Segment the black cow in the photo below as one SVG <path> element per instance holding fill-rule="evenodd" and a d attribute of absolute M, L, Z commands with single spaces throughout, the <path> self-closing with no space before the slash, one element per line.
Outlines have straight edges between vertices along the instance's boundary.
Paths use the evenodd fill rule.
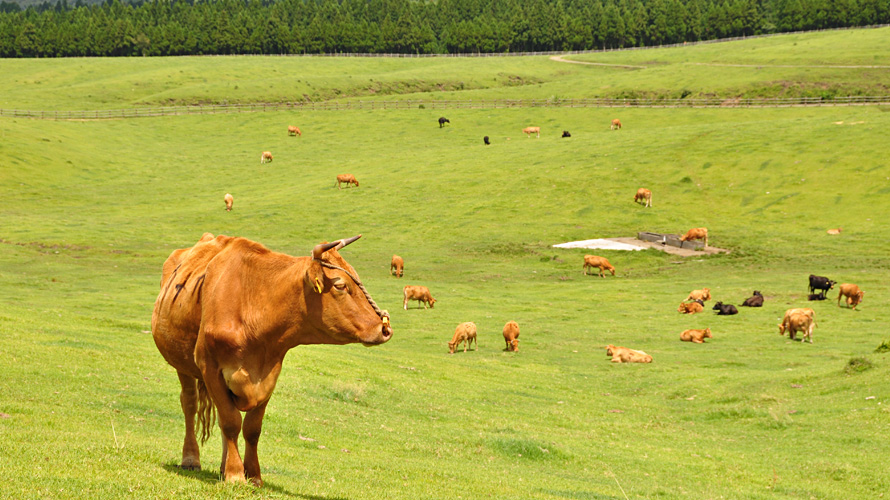
<path fill-rule="evenodd" d="M 753 296 L 745 300 L 740 306 L 755 307 L 762 307 L 764 299 L 762 295 L 759 291 L 754 291 Z"/>
<path fill-rule="evenodd" d="M 450 123 L 450 121 L 448 119 L 444 117 L 440 117 L 438 120 L 438 121 L 440 128 L 444 127 L 445 122 L 446 123 Z"/>
<path fill-rule="evenodd" d="M 484 136 L 483 140 L 485 145 L 490 145 L 489 136 Z"/>
<path fill-rule="evenodd" d="M 738 313 L 737 309 L 734 305 L 728 304 L 725 305 L 721 302 L 717 302 L 712 309 L 718 311 L 718 315 L 734 315 Z"/>
<path fill-rule="evenodd" d="M 809 292 L 813 295 L 818 289 L 823 297 L 828 290 L 832 289 L 837 282 L 826 277 L 819 276 L 813 275 L 809 275 Z"/>
<path fill-rule="evenodd" d="M 562 134 L 562 138 L 567 138 L 571 137 L 570 131 L 564 130 Z"/>
<path fill-rule="evenodd" d="M 695 302 L 703 306 L 704 306 L 704 302 L 702 300 L 698 299 L 695 299 L 691 302 Z"/>
<path fill-rule="evenodd" d="M 808 296 L 808 300 L 811 301 L 817 301 L 826 300 L 826 297 L 823 292 L 823 294 L 809 294 Z"/>

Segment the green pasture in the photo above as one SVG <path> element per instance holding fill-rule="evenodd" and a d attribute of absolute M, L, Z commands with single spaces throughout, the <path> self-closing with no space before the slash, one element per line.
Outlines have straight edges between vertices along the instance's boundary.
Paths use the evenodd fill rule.
<path fill-rule="evenodd" d="M 618 98 L 785 97 L 881 96 L 890 94 L 890 28 L 796 34 L 675 48 L 618 51 L 565 56 L 569 60 L 599 64 L 595 66 L 554 62 L 548 56 L 460 58 L 357 58 L 242 56 L 155 58 L 3 59 L 0 74 L 0 109 L 74 110 L 113 109 L 167 105 L 346 100 L 413 99 L 436 100 Z"/>
<path fill-rule="evenodd" d="M 0 118 L 0 446 L 0 498 L 249 498 L 354 499 L 480 498 L 601 499 L 645 498 L 820 499 L 875 498 L 890 491 L 889 354 L 875 352 L 888 335 L 890 169 L 885 151 L 890 115 L 882 106 L 767 109 L 556 109 L 282 112 L 67 122 Z M 202 471 L 178 470 L 183 431 L 176 374 L 157 353 L 148 330 L 163 261 L 172 250 L 194 244 L 204 232 L 249 237 L 281 252 L 305 256 L 316 243 L 361 233 L 364 237 L 343 251 L 377 302 L 392 314 L 395 338 L 384 346 L 305 346 L 292 350 L 267 413 L 259 451 L 265 487 L 219 483 L 219 431 L 202 449 Z M 163 74 L 205 65 L 260 100 L 263 71 L 290 69 L 292 79 L 339 78 L 338 71 L 400 79 L 399 71 L 436 75 L 445 64 L 479 75 L 483 67 L 512 64 L 543 82 L 564 71 L 570 88 L 603 85 L 595 69 L 537 58 L 469 60 L 374 60 L 256 58 L 154 59 L 2 61 L 0 101 L 20 100 L 22 108 L 77 109 L 158 103 L 158 91 L 182 99 L 237 99 L 216 78 L 192 86 Z M 551 245 L 572 240 L 633 235 L 642 230 L 678 233 L 698 225 L 710 228 L 711 245 L 732 250 L 727 255 L 682 258 L 657 252 L 562 250 Z M 710 286 L 714 299 L 738 305 L 756 289 L 766 296 L 765 307 L 722 318 L 707 312 L 689 317 L 675 311 L 690 290 Z M 867 295 L 855 312 L 826 301 L 806 302 L 807 276 L 813 273 L 860 285 Z M 807 306 L 817 310 L 813 345 L 790 341 L 776 333 L 784 309 Z M 458 322 L 475 321 L 479 328 L 479 350 L 448 355 L 447 344 Z M 651 365 L 610 364 L 603 346 L 611 343 L 644 350 L 655 358 Z M 435 309 L 401 308 L 401 288 L 408 284 L 427 285 L 438 302 Z M 583 276 L 581 266 L 585 253 L 607 256 L 617 269 L 616 277 Z M 511 318 L 521 324 L 520 352 L 505 352 L 500 329 Z M 156 74 L 155 88 L 128 99 L 122 90 L 140 74 Z M 682 329 L 711 327 L 715 337 L 702 346 L 679 342 Z M 520 98 L 549 92 L 545 85 L 493 89 Z M 631 202 L 638 186 L 654 191 L 650 210 Z M 404 279 L 387 273 L 393 252 L 406 259 Z M 337 190 L 335 175 L 354 173 L 361 187 Z M 643 51 L 598 55 L 636 65 Z M 34 78 L 39 66 L 46 89 L 9 83 Z M 540 125 L 542 138 L 525 138 L 522 127 Z M 702 49 L 702 63 L 714 59 L 718 45 Z M 234 212 L 224 211 L 223 194 L 235 195 Z M 883 31 L 843 31 L 851 40 Z M 258 162 L 263 149 L 276 155 L 271 165 Z M 299 125 L 303 137 L 287 137 L 286 126 Z M 625 126 L 618 132 L 607 127 L 616 116 Z M 63 80 L 83 86 L 65 95 Z M 435 121 L 442 114 L 452 122 L 441 130 Z M 101 67 L 108 80 L 84 72 Z M 284 91 L 283 77 L 268 94 Z M 824 231 L 843 226 L 838 237 Z"/>

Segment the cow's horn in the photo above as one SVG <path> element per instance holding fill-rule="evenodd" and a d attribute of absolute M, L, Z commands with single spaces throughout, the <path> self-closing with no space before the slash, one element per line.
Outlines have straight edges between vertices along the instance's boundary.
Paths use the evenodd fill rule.
<path fill-rule="evenodd" d="M 331 249 L 338 249 L 342 248 L 360 238 L 363 235 L 358 235 L 351 238 L 344 240 L 343 239 L 333 242 L 329 243 L 319 244 L 315 246 L 312 252 L 313 259 L 317 260 L 320 259 L 323 253 Z"/>

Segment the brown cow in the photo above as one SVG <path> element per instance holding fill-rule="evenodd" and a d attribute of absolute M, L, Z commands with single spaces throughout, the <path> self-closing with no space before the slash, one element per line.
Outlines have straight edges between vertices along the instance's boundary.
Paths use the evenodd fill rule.
<path fill-rule="evenodd" d="M 396 254 L 392 256 L 390 272 L 397 277 L 403 277 L 403 269 L 404 263 L 402 258 Z"/>
<path fill-rule="evenodd" d="M 841 233 L 842 232 L 842 228 L 838 227 L 840 228 L 831 229 L 827 230 L 827 234 L 832 235 L 837 235 Z"/>
<path fill-rule="evenodd" d="M 226 211 L 231 211 L 233 207 L 233 205 L 234 199 L 232 195 L 227 193 L 224 197 L 225 207 L 226 205 Z"/>
<path fill-rule="evenodd" d="M 703 311 L 704 309 L 703 305 L 699 302 L 681 302 L 678 308 L 678 312 L 685 314 L 693 314 L 698 313 Z"/>
<path fill-rule="evenodd" d="M 788 331 L 790 340 L 795 340 L 795 333 L 799 332 L 803 333 L 802 341 L 808 339 L 810 343 L 813 343 L 812 336 L 812 332 L 816 325 L 814 317 L 814 310 L 809 308 L 794 308 L 786 311 L 782 321 L 779 325 L 779 334 L 784 335 L 785 331 Z"/>
<path fill-rule="evenodd" d="M 840 284 L 839 293 L 837 302 L 838 306 L 842 296 L 847 297 L 846 302 L 848 306 L 852 306 L 854 310 L 858 304 L 862 302 L 865 293 L 855 284 Z"/>
<path fill-rule="evenodd" d="M 620 346 L 615 346 L 611 344 L 606 347 L 607 355 L 612 357 L 611 362 L 616 363 L 651 363 L 653 359 L 651 355 L 649 355 L 642 351 L 635 350 Z"/>
<path fill-rule="evenodd" d="M 268 162 L 266 161 L 270 162 L 273 160 L 273 156 L 271 152 L 269 151 L 264 151 L 261 155 L 261 164 Z"/>
<path fill-rule="evenodd" d="M 531 133 L 535 133 L 538 138 L 540 137 L 540 127 L 527 127 L 522 131 L 530 138 Z"/>
<path fill-rule="evenodd" d="M 710 290 L 709 288 L 704 288 L 699 290 L 693 290 L 685 300 L 701 300 L 703 303 L 711 299 Z"/>
<path fill-rule="evenodd" d="M 351 174 L 341 174 L 336 177 L 337 181 L 337 185 L 338 189 L 341 189 L 341 183 L 346 183 L 348 188 L 352 184 L 359 188 L 359 184 L 355 177 Z"/>
<path fill-rule="evenodd" d="M 295 126 L 288 126 L 288 136 L 300 136 L 301 138 L 301 132 L 299 128 Z"/>
<path fill-rule="evenodd" d="M 506 344 L 506 350 L 518 352 L 519 334 L 520 332 L 518 323 L 514 321 L 508 321 L 503 328 L 503 334 Z"/>
<path fill-rule="evenodd" d="M 634 198 L 634 202 L 637 202 L 644 205 L 646 207 L 651 207 L 651 190 L 643 188 L 639 188 Z"/>
<path fill-rule="evenodd" d="M 478 350 L 477 329 L 475 323 L 471 322 L 466 322 L 458 325 L 452 339 L 448 344 L 450 354 L 454 354 L 456 348 L 463 342 L 465 347 L 464 352 L 466 352 L 471 343 L 475 342 L 475 350 Z"/>
<path fill-rule="evenodd" d="M 610 130 L 620 130 L 622 126 L 620 120 L 616 118 L 612 120 Z"/>
<path fill-rule="evenodd" d="M 431 295 L 427 287 L 423 286 L 405 286 L 403 290 L 404 297 L 403 308 L 407 311 L 407 304 L 409 300 L 416 300 L 420 303 L 424 304 L 425 309 L 428 303 L 429 308 L 433 308 L 436 301 Z"/>
<path fill-rule="evenodd" d="M 681 341 L 691 342 L 696 343 L 704 343 L 704 338 L 713 338 L 709 327 L 705 329 L 689 329 L 682 332 L 680 337 Z"/>
<path fill-rule="evenodd" d="M 221 472 L 226 482 L 242 482 L 247 479 L 259 486 L 262 482 L 257 450 L 265 410 L 276 384 L 286 352 L 299 345 L 361 343 L 369 347 L 387 342 L 393 333 L 387 312 L 379 309 L 362 286 L 356 272 L 336 251 L 360 237 L 317 245 L 308 257 L 295 257 L 272 251 L 249 239 L 206 234 L 191 248 L 175 250 L 164 263 L 160 291 L 154 306 L 151 325 L 154 341 L 165 360 L 177 370 L 182 390 L 180 400 L 186 423 L 181 468 L 200 469 L 199 450 L 196 429 L 203 443 L 209 438 L 216 411 L 223 436 Z M 246 444 L 243 462 L 236 443 L 242 431 Z"/>
<path fill-rule="evenodd" d="M 682 242 L 700 239 L 704 241 L 704 248 L 707 249 L 708 243 L 708 232 L 707 228 L 694 228 L 689 230 L 685 235 L 680 238 L 681 243 Z"/>
<path fill-rule="evenodd" d="M 585 275 L 588 275 L 588 270 L 591 268 L 599 268 L 600 272 L 600 277 L 605 277 L 604 272 L 605 270 L 609 270 L 614 277 L 615 273 L 615 269 L 606 258 L 592 255 L 585 255 L 584 259 L 584 263 L 582 267 Z"/>

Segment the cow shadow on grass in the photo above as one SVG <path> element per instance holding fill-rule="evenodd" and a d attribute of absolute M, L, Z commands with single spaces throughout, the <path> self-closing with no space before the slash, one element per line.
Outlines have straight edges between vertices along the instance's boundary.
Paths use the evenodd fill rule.
<path fill-rule="evenodd" d="M 167 462 L 163 467 L 166 471 L 183 477 L 196 479 L 202 482 L 215 485 L 221 483 L 221 476 L 218 471 L 202 469 L 200 470 L 190 470 L 182 469 L 176 462 Z M 344 497 L 333 497 L 295 493 L 265 480 L 261 489 L 271 491 L 292 497 L 310 500 L 349 500 Z"/>

